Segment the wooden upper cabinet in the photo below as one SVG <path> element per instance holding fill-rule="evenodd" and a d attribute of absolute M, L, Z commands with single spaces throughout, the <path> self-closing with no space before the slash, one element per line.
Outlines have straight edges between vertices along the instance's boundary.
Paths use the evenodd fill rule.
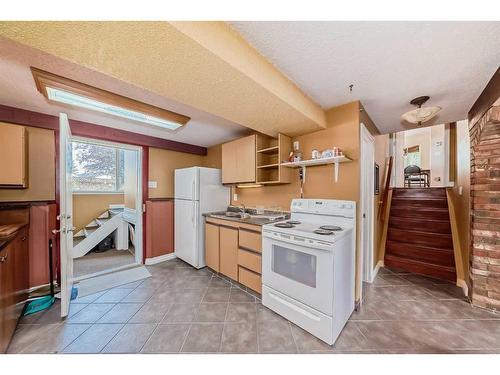
<path fill-rule="evenodd" d="M 26 128 L 22 126 L 0 123 L 0 187 L 7 188 L 28 188 L 28 140 Z"/>
<path fill-rule="evenodd" d="M 222 147 L 222 183 L 244 183 L 255 182 L 256 178 L 256 135 L 251 135 L 223 144 Z"/>

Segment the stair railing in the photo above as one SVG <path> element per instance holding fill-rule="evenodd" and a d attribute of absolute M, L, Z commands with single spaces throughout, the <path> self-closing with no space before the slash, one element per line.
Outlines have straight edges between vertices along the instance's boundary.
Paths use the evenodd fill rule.
<path fill-rule="evenodd" d="M 389 200 L 390 184 L 392 172 L 393 162 L 393 156 L 389 156 L 387 164 L 386 173 L 385 185 L 382 198 L 379 202 L 380 207 L 379 208 L 377 218 L 378 220 L 385 221 L 386 217 L 387 205 L 389 204 Z"/>

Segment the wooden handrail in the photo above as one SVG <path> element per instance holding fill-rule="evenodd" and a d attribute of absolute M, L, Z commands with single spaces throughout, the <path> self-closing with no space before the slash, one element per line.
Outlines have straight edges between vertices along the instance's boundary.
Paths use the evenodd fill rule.
<path fill-rule="evenodd" d="M 385 213 L 387 208 L 390 185 L 392 171 L 393 161 L 393 156 L 390 156 L 388 160 L 386 171 L 385 187 L 384 188 L 382 200 L 378 203 L 380 203 L 380 207 L 378 212 L 377 219 L 380 220 L 384 221 L 385 219 Z"/>

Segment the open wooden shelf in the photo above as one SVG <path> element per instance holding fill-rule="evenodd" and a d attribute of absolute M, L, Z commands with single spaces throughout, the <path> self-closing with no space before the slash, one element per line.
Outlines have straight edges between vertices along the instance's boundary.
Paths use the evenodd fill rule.
<path fill-rule="evenodd" d="M 257 149 L 257 153 L 268 154 L 274 154 L 279 153 L 279 146 L 277 145 L 275 146 L 274 146 L 258 150 Z"/>
<path fill-rule="evenodd" d="M 280 133 L 277 138 L 274 138 L 263 135 L 257 135 L 256 160 L 256 183 L 264 185 L 271 184 L 281 184 L 290 183 L 290 179 L 291 171 L 287 168 L 282 168 L 282 161 L 287 160 L 291 150 L 291 138 Z"/>
<path fill-rule="evenodd" d="M 280 164 L 275 163 L 277 164 L 273 164 L 261 165 L 257 166 L 257 169 L 264 169 L 275 168 L 279 168 L 279 166 Z"/>
<path fill-rule="evenodd" d="M 305 183 L 306 168 L 309 167 L 325 165 L 334 165 L 334 181 L 338 183 L 339 165 L 341 163 L 352 161 L 353 160 L 344 155 L 336 156 L 328 158 L 313 159 L 300 161 L 298 162 L 293 162 L 281 163 L 281 167 L 292 168 L 302 168 L 303 174 L 303 180 Z"/>

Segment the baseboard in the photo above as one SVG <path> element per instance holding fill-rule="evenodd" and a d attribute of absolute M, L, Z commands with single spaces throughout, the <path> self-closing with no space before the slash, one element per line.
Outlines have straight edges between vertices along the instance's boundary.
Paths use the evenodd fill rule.
<path fill-rule="evenodd" d="M 153 265 L 159 263 L 176 258 L 176 256 L 174 253 L 171 253 L 167 254 L 151 258 L 146 258 L 145 260 L 145 264 L 148 265 Z"/>
<path fill-rule="evenodd" d="M 373 283 L 380 269 L 384 267 L 384 263 L 383 260 L 379 260 L 373 270 L 372 274 L 372 278 L 370 282 Z"/>
<path fill-rule="evenodd" d="M 468 296 L 468 285 L 466 281 L 462 279 L 457 279 L 456 285 L 461 288 L 462 288 L 463 291 L 465 296 Z"/>
<path fill-rule="evenodd" d="M 31 287 L 28 290 L 29 293 L 31 293 L 37 290 L 43 288 L 48 287 L 51 285 L 48 283 L 40 285 Z M 57 280 L 54 280 L 54 286 L 57 286 Z"/>

